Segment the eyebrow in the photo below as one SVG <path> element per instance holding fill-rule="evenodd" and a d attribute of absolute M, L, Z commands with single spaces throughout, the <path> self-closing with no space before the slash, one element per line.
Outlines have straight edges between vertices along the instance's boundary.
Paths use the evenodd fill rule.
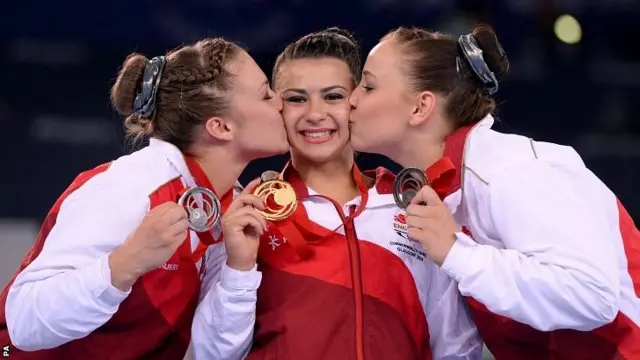
<path fill-rule="evenodd" d="M 368 70 L 364 70 L 363 73 L 364 76 L 369 76 L 374 78 L 376 77 L 373 73 Z"/>
<path fill-rule="evenodd" d="M 338 85 L 335 85 L 331 86 L 325 87 L 320 90 L 323 93 L 329 92 L 336 89 L 341 89 L 346 91 L 350 91 L 348 89 L 342 86 Z M 289 88 L 282 91 L 283 93 L 286 92 L 293 92 L 301 94 L 307 94 L 307 90 L 306 89 L 298 88 Z"/>

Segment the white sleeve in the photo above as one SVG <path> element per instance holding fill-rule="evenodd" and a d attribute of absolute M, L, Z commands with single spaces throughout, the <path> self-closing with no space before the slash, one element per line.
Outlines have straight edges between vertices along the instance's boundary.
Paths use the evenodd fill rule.
<path fill-rule="evenodd" d="M 614 243 L 620 237 L 617 223 L 612 222 L 615 198 L 587 168 L 565 168 L 540 161 L 535 161 L 521 167 L 504 173 L 490 182 L 484 211 L 493 225 L 491 237 L 502 242 L 506 249 L 477 244 L 465 234 L 458 233 L 456 242 L 443 264 L 443 269 L 459 282 L 459 288 L 463 295 L 470 296 L 482 303 L 491 311 L 529 325 L 539 330 L 570 329 L 588 331 L 611 322 L 618 313 L 620 287 L 618 279 L 618 264 Z"/>
<path fill-rule="evenodd" d="M 99 174 L 69 195 L 63 202 L 53 227 L 47 237 L 41 252 L 17 277 L 8 292 L 6 306 L 6 321 L 11 342 L 21 350 L 30 351 L 54 348 L 76 339 L 83 338 L 107 322 L 118 309 L 120 304 L 129 294 L 112 287 L 108 259 L 109 253 L 120 246 L 145 216 L 149 206 L 147 195 L 141 196 L 126 186 L 104 181 L 103 174 Z"/>
<path fill-rule="evenodd" d="M 207 249 L 206 264 L 206 272 L 201 289 L 203 296 L 197 308 L 192 327 L 191 347 L 196 360 L 236 360 L 244 359 L 249 352 L 252 342 L 254 328 L 257 296 L 257 290 L 261 280 L 261 274 L 256 267 L 250 271 L 243 272 L 229 268 L 226 264 L 226 252 L 223 242 L 211 246 Z"/>
<path fill-rule="evenodd" d="M 456 282 L 439 268 L 434 265 L 427 294 L 426 311 L 430 337 L 430 344 L 434 360 L 452 360 L 456 359 L 473 360 L 481 360 L 483 355 L 483 344 L 475 325 L 471 319 L 465 302 L 459 293 Z"/>

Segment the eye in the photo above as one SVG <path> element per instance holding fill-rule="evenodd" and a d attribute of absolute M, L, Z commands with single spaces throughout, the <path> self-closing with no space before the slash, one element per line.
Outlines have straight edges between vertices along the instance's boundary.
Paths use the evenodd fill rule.
<path fill-rule="evenodd" d="M 344 97 L 342 94 L 338 93 L 330 93 L 325 96 L 325 100 L 332 101 L 334 101 L 344 99 Z"/>
<path fill-rule="evenodd" d="M 361 87 L 365 89 L 365 92 L 369 92 L 373 90 L 373 87 L 370 87 L 365 85 L 361 85 Z"/>
<path fill-rule="evenodd" d="M 263 100 L 269 100 L 273 98 L 274 96 L 274 95 L 273 91 L 269 88 L 268 87 L 264 95 Z"/>
<path fill-rule="evenodd" d="M 292 103 L 301 103 L 306 101 L 306 99 L 304 97 L 300 96 L 293 96 L 282 99 L 284 100 L 284 101 Z"/>

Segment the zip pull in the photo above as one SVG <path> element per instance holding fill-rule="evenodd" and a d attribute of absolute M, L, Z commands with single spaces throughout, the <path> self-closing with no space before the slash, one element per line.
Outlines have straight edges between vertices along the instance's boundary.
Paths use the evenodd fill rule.
<path fill-rule="evenodd" d="M 348 213 L 345 217 L 344 221 L 347 222 L 352 220 L 352 217 L 357 207 L 353 204 L 348 206 Z"/>

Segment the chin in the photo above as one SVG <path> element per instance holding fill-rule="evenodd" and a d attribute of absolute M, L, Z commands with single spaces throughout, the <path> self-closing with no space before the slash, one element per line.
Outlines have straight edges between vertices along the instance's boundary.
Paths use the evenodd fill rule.
<path fill-rule="evenodd" d="M 288 143 L 286 143 L 285 146 L 281 147 L 277 153 L 273 155 L 279 155 L 288 154 L 290 151 L 290 147 Z"/>
<path fill-rule="evenodd" d="M 367 147 L 365 146 L 366 144 L 361 141 L 356 136 L 355 138 L 352 134 L 350 141 L 351 148 L 355 151 L 360 152 L 367 152 Z"/>
<path fill-rule="evenodd" d="M 288 140 L 286 136 L 285 136 L 281 138 L 281 141 L 276 144 L 273 145 L 273 155 L 281 155 L 289 152 L 290 148 L 290 145 Z"/>
<path fill-rule="evenodd" d="M 318 154 L 314 154 L 312 155 L 308 155 L 303 157 L 309 162 L 315 164 L 322 164 L 335 160 L 336 155 Z"/>
<path fill-rule="evenodd" d="M 282 155 L 288 153 L 289 149 L 288 143 L 286 146 L 274 146 L 269 148 L 265 148 L 253 151 L 251 155 L 252 155 L 251 158 L 256 159 L 268 158 L 274 156 Z"/>
<path fill-rule="evenodd" d="M 295 157 L 310 163 L 315 164 L 320 164 L 325 163 L 332 160 L 337 156 L 335 151 L 328 151 L 328 149 L 312 149 L 304 148 L 298 147 L 300 148 L 292 148 L 292 152 L 295 153 Z"/>

